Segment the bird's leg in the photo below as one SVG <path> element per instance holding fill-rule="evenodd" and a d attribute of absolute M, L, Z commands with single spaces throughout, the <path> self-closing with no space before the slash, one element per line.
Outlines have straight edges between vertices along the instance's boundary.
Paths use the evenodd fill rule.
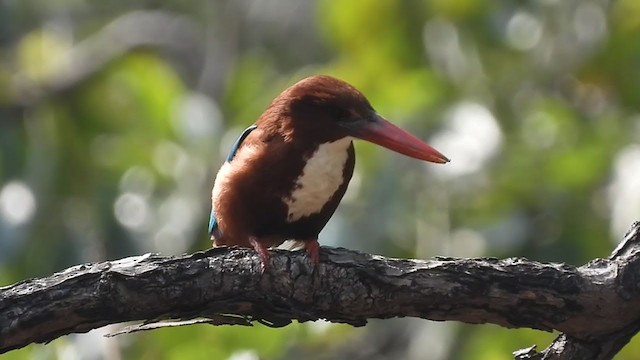
<path fill-rule="evenodd" d="M 254 237 L 250 237 L 249 240 L 251 244 L 260 257 L 261 263 L 261 269 L 263 273 L 268 267 L 268 266 L 270 255 L 268 251 L 267 246 L 263 243 L 261 243 L 258 239 Z"/>
<path fill-rule="evenodd" d="M 312 265 L 315 266 L 319 263 L 319 254 L 320 246 L 316 238 L 312 240 L 310 240 L 304 241 L 305 249 L 307 253 L 307 255 Z"/>

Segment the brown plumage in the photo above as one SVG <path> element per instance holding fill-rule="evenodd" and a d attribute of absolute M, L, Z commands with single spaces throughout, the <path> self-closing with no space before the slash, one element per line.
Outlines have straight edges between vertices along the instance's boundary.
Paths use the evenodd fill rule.
<path fill-rule="evenodd" d="M 425 144 L 415 144 L 416 138 L 409 139 L 410 146 L 396 135 L 387 135 L 386 131 L 401 131 L 400 136 L 412 136 L 396 128 L 377 115 L 365 97 L 351 85 L 329 76 L 312 76 L 298 82 L 277 96 L 256 122 L 256 126 L 239 145 L 231 160 L 224 164 L 217 175 L 212 195 L 214 225 L 211 232 L 216 245 L 254 247 L 260 254 L 264 266 L 268 265 L 268 253 L 266 248 L 279 245 L 288 239 L 303 240 L 313 262 L 318 263 L 318 235 L 335 211 L 346 190 L 356 161 L 351 137 L 363 138 L 412 156 L 435 162 L 446 162 L 446 158 Z"/>

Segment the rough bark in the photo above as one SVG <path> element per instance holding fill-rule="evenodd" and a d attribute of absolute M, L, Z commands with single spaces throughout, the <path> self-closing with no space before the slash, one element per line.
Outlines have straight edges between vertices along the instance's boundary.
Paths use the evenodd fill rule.
<path fill-rule="evenodd" d="M 86 331 L 109 324 L 130 321 L 145 321 L 133 330 L 196 322 L 249 325 L 255 321 L 278 327 L 292 322 L 321 319 L 361 326 L 370 318 L 415 317 L 439 321 L 454 320 L 469 323 L 491 323 L 511 328 L 525 327 L 544 330 L 558 330 L 563 334 L 540 354 L 533 347 L 515 353 L 516 359 L 609 359 L 623 347 L 640 327 L 640 223 L 636 223 L 623 242 L 608 259 L 595 259 L 581 267 L 511 258 L 501 260 L 490 258 L 470 259 L 436 258 L 428 260 L 394 259 L 337 248 L 321 248 L 321 264 L 312 269 L 302 252 L 273 251 L 269 269 L 263 273 L 256 252 L 246 249 L 218 248 L 183 256 L 167 257 L 151 254 L 108 262 L 79 265 L 45 278 L 28 280 L 0 289 L 0 353 L 36 342 L 46 342 L 66 334 Z M 167 320 L 181 320 L 177 323 L 157 323 Z"/>

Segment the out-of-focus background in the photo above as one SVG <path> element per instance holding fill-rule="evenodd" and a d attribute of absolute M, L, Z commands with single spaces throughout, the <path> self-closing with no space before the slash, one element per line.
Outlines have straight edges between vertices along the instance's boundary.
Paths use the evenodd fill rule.
<path fill-rule="evenodd" d="M 357 143 L 357 169 L 341 207 L 321 235 L 321 243 L 396 257 L 472 256 L 522 256 L 537 260 L 581 264 L 595 257 L 606 257 L 633 221 L 640 218 L 640 1 L 555 0 L 515 1 L 386 0 L 316 1 L 276 0 L 163 1 L 9 0 L 0 1 L 0 286 L 27 278 L 46 276 L 71 265 L 154 252 L 170 255 L 205 249 L 210 245 L 206 230 L 212 180 L 231 143 L 284 88 L 307 75 L 325 73 L 347 80 L 366 94 L 379 113 L 425 139 L 453 160 L 448 166 L 423 163 L 365 143 Z M 45 345 L 34 345 L 5 355 L 7 359 L 480 359 L 512 359 L 511 351 L 534 344 L 545 347 L 556 334 L 410 319 L 375 321 L 360 329 L 320 322 L 291 325 L 282 329 L 197 326 L 161 330 L 106 339 L 102 336 L 117 326 L 62 338 Z M 637 359 L 640 341 L 636 339 L 617 358 Z"/>

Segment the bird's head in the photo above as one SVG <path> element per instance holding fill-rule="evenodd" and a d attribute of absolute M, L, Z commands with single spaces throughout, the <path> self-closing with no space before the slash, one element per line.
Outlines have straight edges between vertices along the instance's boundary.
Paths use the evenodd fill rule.
<path fill-rule="evenodd" d="M 389 122 L 376 112 L 362 93 L 352 86 L 343 81 L 323 74 L 306 78 L 298 82 L 287 89 L 274 100 L 270 107 L 271 113 L 271 119 L 278 119 L 287 123 L 279 125 L 289 127 L 295 132 L 324 141 L 341 139 L 348 136 L 365 140 L 382 146 L 410 157 L 436 163 L 445 163 L 450 160 L 439 152 L 413 135 Z"/>

